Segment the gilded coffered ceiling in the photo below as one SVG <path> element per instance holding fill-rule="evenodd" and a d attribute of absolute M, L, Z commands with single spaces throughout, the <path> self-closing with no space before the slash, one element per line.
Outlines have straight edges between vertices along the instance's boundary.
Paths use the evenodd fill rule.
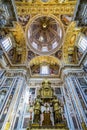
<path fill-rule="evenodd" d="M 16 9 L 17 15 L 18 18 L 16 22 L 14 22 L 14 27 L 12 28 L 6 28 L 3 30 L 7 33 L 11 33 L 14 38 L 15 43 L 13 49 L 6 54 L 6 56 L 10 62 L 11 66 L 24 66 L 31 72 L 36 69 L 42 65 L 49 65 L 51 69 L 55 67 L 57 71 L 58 70 L 63 66 L 69 64 L 78 64 L 77 52 L 75 46 L 77 38 L 82 29 L 76 27 L 76 23 L 73 19 L 75 9 L 77 1 L 75 0 L 15 0 Z M 58 76 L 59 72 L 57 73 L 52 73 L 57 76 Z M 35 72 L 38 76 L 40 73 L 36 71 L 37 72 Z"/>

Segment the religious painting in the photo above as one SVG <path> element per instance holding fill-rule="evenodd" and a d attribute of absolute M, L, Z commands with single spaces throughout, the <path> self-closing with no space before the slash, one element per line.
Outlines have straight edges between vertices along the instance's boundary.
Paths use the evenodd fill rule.
<path fill-rule="evenodd" d="M 30 61 L 33 57 L 34 59 L 35 55 L 32 51 L 28 51 L 28 61 Z"/>
<path fill-rule="evenodd" d="M 51 65 L 49 66 L 50 70 L 50 75 L 55 74 L 53 75 L 58 75 L 59 71 L 59 65 L 55 64 L 56 65 Z"/>
<path fill-rule="evenodd" d="M 4 82 L 3 87 L 7 87 L 12 85 L 13 79 L 14 78 L 7 78 Z"/>
<path fill-rule="evenodd" d="M 42 74 L 43 75 L 45 76 L 48 75 L 58 75 L 59 71 L 59 65 L 55 64 L 56 65 L 49 65 L 49 73 L 44 74 L 46 73 Z M 39 65 L 34 65 L 30 67 L 31 69 L 32 75 L 38 74 L 39 76 L 41 73 L 40 74 L 41 68 L 41 66 Z M 46 71 L 47 73 L 47 70 L 43 70 Z"/>
<path fill-rule="evenodd" d="M 30 18 L 30 15 L 22 15 L 18 16 L 18 19 L 20 23 L 22 26 L 26 26 Z"/>
<path fill-rule="evenodd" d="M 68 26 L 70 23 L 72 19 L 72 16 L 70 15 L 61 15 L 60 18 L 62 22 L 65 26 Z"/>
<path fill-rule="evenodd" d="M 55 54 L 55 57 L 61 60 L 62 58 L 62 50 L 58 50 Z"/>
<path fill-rule="evenodd" d="M 31 68 L 31 71 L 32 75 L 39 74 L 40 74 L 40 65 L 33 65 L 29 68 Z"/>

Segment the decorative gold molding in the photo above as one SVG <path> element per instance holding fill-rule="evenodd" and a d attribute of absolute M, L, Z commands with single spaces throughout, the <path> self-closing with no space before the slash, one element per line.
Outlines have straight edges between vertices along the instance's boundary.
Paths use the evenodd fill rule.
<path fill-rule="evenodd" d="M 16 50 L 16 55 L 14 60 L 17 59 L 17 55 L 21 55 L 20 54 L 22 55 L 20 62 L 20 64 L 24 64 L 26 62 L 27 56 L 27 52 L 26 43 L 23 30 L 20 24 L 16 22 L 14 25 L 15 25 L 15 27 L 8 30 L 11 31 L 15 39 L 16 46 L 15 44 Z"/>
<path fill-rule="evenodd" d="M 38 14 L 45 14 L 43 15 L 48 14 L 56 14 L 54 15 L 63 14 L 67 14 L 71 15 L 74 14 L 75 7 L 76 3 L 76 1 L 74 2 L 69 2 L 61 4 L 57 3 L 59 4 L 55 3 L 52 3 L 54 4 L 50 3 L 46 4 L 38 3 L 39 2 L 35 3 L 23 2 L 16 2 L 17 10 L 18 15 L 22 15 L 20 14 L 24 15 L 29 14 L 33 15 Z"/>
<path fill-rule="evenodd" d="M 34 58 L 29 62 L 30 67 L 31 66 L 34 65 L 38 65 L 44 63 L 44 62 L 52 65 L 58 64 L 59 66 L 61 63 L 58 59 L 52 56 L 38 56 Z"/>
<path fill-rule="evenodd" d="M 74 22 L 72 22 L 69 26 L 66 32 L 64 43 L 63 48 L 63 54 L 64 52 L 63 56 L 63 60 L 65 64 L 70 64 L 69 59 L 69 54 L 74 54 L 75 54 L 75 52 L 74 51 L 75 47 L 74 49 L 76 41 L 78 35 L 81 30 L 81 28 L 76 28 L 76 23 Z M 72 63 L 77 63 L 76 59 L 75 62 Z M 75 57 L 75 55 L 74 55 L 74 59 Z"/>

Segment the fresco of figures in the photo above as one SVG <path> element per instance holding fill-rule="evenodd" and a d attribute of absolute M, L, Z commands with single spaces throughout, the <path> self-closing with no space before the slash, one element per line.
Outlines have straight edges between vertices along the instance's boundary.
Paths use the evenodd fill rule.
<path fill-rule="evenodd" d="M 63 55 L 62 50 L 61 48 L 60 50 L 59 50 L 55 53 L 55 57 L 59 59 L 60 61 L 62 58 L 62 53 Z"/>
<path fill-rule="evenodd" d="M 22 26 L 26 26 L 30 18 L 30 15 L 22 15 L 18 16 L 18 19 L 20 23 Z"/>
<path fill-rule="evenodd" d="M 49 74 L 47 75 L 58 75 L 59 71 L 59 65 L 55 64 L 56 65 L 49 65 Z M 41 75 L 40 71 L 41 73 L 41 66 L 39 65 L 33 65 L 29 68 L 31 68 L 31 74 L 34 75 Z"/>
<path fill-rule="evenodd" d="M 35 55 L 30 49 L 28 52 L 28 61 L 29 61 L 35 57 Z"/>
<path fill-rule="evenodd" d="M 71 23 L 72 17 L 71 15 L 61 15 L 60 18 L 62 22 L 65 26 L 67 26 Z"/>

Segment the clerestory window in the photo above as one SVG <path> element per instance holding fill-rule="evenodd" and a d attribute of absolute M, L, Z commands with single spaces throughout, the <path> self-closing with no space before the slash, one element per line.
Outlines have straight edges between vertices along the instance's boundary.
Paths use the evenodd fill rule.
<path fill-rule="evenodd" d="M 81 35 L 79 38 L 78 42 L 78 46 L 81 51 L 84 52 L 87 48 L 87 37 L 85 35 Z"/>
<path fill-rule="evenodd" d="M 7 37 L 3 39 L 1 43 L 2 45 L 2 46 L 6 52 L 10 50 L 12 47 L 12 42 L 10 37 Z"/>

